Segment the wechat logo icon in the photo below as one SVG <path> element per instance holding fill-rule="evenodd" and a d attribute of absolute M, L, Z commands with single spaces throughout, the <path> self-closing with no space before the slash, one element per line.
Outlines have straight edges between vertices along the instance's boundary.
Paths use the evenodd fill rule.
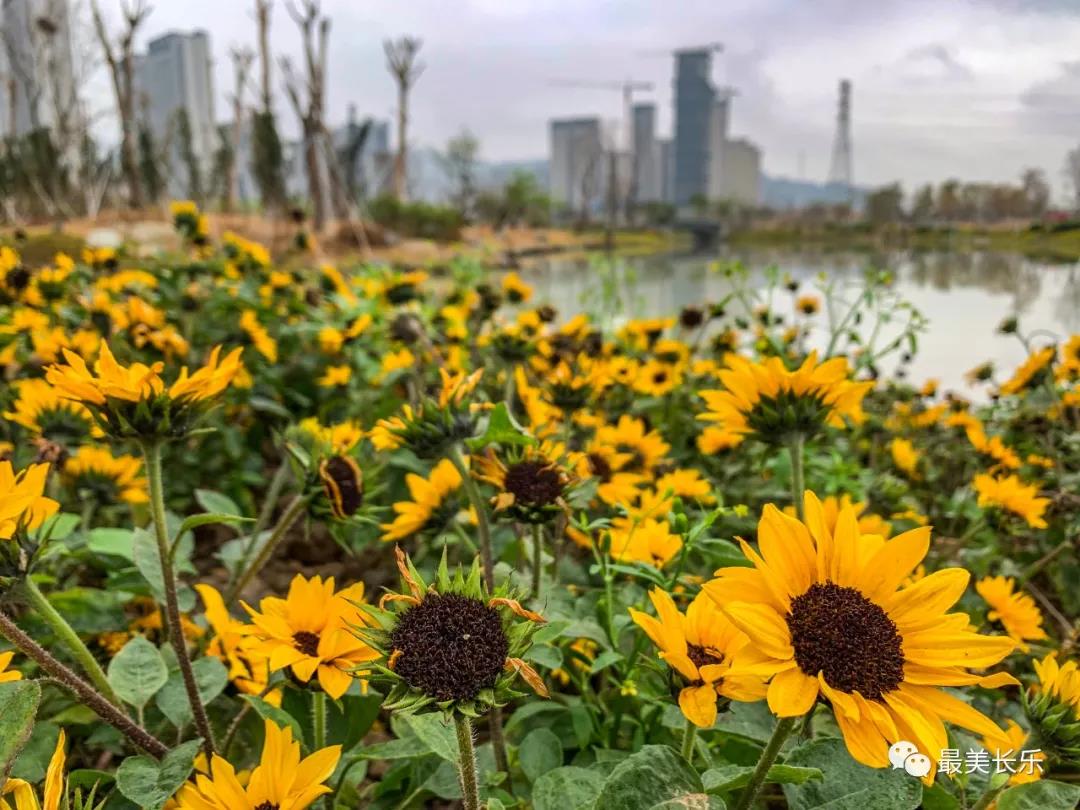
<path fill-rule="evenodd" d="M 911 742 L 902 740 L 893 744 L 889 749 L 888 756 L 893 769 L 902 769 L 911 776 L 918 778 L 922 778 L 928 775 L 931 769 L 931 762 L 929 757 L 919 752 L 916 746 Z"/>

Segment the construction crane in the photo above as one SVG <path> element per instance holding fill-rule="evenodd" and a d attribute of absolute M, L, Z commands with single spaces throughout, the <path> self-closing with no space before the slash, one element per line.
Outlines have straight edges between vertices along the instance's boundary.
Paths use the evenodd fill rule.
<path fill-rule="evenodd" d="M 553 79 L 550 83 L 555 86 L 595 89 L 617 90 L 622 93 L 624 110 L 623 111 L 626 130 L 626 145 L 627 151 L 631 151 L 633 147 L 632 122 L 632 108 L 633 94 L 638 91 L 650 91 L 655 88 L 652 82 L 628 79 L 624 80 L 599 81 L 564 79 Z"/>

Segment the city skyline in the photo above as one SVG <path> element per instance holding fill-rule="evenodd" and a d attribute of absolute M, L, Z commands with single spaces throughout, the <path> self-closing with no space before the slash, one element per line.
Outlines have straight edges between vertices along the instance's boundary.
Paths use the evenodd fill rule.
<path fill-rule="evenodd" d="M 635 100 L 656 102 L 660 135 L 672 136 L 672 59 L 655 52 L 715 39 L 725 42 L 725 53 L 717 55 L 714 79 L 737 88 L 730 129 L 733 137 L 747 137 L 762 146 L 766 174 L 822 182 L 827 171 L 835 122 L 836 80 L 853 79 L 854 182 L 865 187 L 900 180 L 909 192 L 920 183 L 947 179 L 1010 181 L 1026 166 L 1041 167 L 1060 196 L 1063 154 L 1080 140 L 1080 118 L 1069 107 L 1080 95 L 1080 65 L 1069 61 L 1071 42 L 1080 36 L 1080 15 L 1055 2 L 958 2 L 942 8 L 922 0 L 876 4 L 873 9 L 834 0 L 809 8 L 789 2 L 735 3 L 720 9 L 691 0 L 670 20 L 655 3 L 629 3 L 616 14 L 604 3 L 574 9 L 562 2 L 524 2 L 508 7 L 485 0 L 455 3 L 454 15 L 426 0 L 405 7 L 324 0 L 324 10 L 335 22 L 330 41 L 329 111 L 331 121 L 342 121 L 351 102 L 365 115 L 389 119 L 394 107 L 394 87 L 384 68 L 381 39 L 407 32 L 423 37 L 427 70 L 414 90 L 412 141 L 438 148 L 464 126 L 480 137 L 482 157 L 490 161 L 535 159 L 545 155 L 548 119 L 593 116 L 622 125 L 622 104 L 618 92 L 558 87 L 552 79 L 614 80 L 630 77 L 654 82 L 656 90 Z M 227 48 L 252 41 L 254 33 L 249 4 L 240 2 L 223 9 L 207 0 L 157 5 L 139 44 L 173 29 L 186 30 L 213 16 L 216 107 L 223 111 L 230 87 Z M 298 35 L 283 3 L 277 3 L 271 40 L 277 54 L 298 53 Z M 293 115 L 279 92 L 278 109 L 284 133 L 295 132 Z M 107 86 L 96 76 L 95 106 L 108 106 Z"/>

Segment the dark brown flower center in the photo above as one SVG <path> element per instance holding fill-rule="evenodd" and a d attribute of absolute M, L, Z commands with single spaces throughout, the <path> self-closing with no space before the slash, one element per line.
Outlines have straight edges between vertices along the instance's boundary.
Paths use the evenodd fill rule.
<path fill-rule="evenodd" d="M 269 801 L 265 801 L 260 804 L 253 809 L 256 810 L 279 810 L 280 805 L 276 803 L 272 803 Z"/>
<path fill-rule="evenodd" d="M 317 634 L 306 631 L 299 631 L 293 635 L 294 648 L 306 655 L 312 657 L 317 657 L 320 638 Z"/>
<path fill-rule="evenodd" d="M 457 594 L 427 594 L 419 604 L 402 613 L 391 635 L 391 647 L 402 652 L 393 669 L 409 686 L 439 700 L 471 700 L 482 690 L 493 687 L 506 662 L 509 646 L 499 613 L 480 600 Z"/>
<path fill-rule="evenodd" d="M 512 465 L 507 469 L 504 484 L 505 490 L 514 495 L 515 503 L 533 506 L 543 506 L 554 504 L 563 493 L 563 480 L 558 470 L 552 465 L 544 461 L 526 460 Z"/>
<path fill-rule="evenodd" d="M 608 462 L 602 455 L 595 453 L 590 453 L 587 457 L 591 473 L 602 482 L 606 482 L 611 479 L 612 471 L 611 467 Z"/>
<path fill-rule="evenodd" d="M 895 624 L 882 608 L 853 588 L 829 582 L 813 584 L 806 593 L 794 598 L 786 618 L 791 633 L 796 663 L 803 673 L 815 677 L 821 673 L 829 687 L 845 692 L 859 692 L 864 698 L 877 700 L 900 685 L 904 678 L 902 639 Z"/>
<path fill-rule="evenodd" d="M 687 643 L 687 655 L 696 667 L 719 664 L 723 662 L 724 658 L 723 654 L 705 647 Z"/>

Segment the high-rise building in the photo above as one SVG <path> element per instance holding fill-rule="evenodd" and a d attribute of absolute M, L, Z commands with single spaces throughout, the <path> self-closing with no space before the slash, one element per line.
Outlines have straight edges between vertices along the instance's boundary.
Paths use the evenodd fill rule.
<path fill-rule="evenodd" d="M 746 139 L 725 140 L 720 161 L 721 169 L 720 192 L 716 198 L 749 206 L 755 206 L 761 203 L 761 153 L 758 147 Z"/>
<path fill-rule="evenodd" d="M 709 201 L 722 199 L 724 195 L 724 187 L 723 163 L 725 145 L 728 140 L 730 95 L 726 92 L 718 95 L 713 104 L 709 137 L 709 151 L 708 176 L 706 196 Z"/>
<path fill-rule="evenodd" d="M 661 184 L 660 149 L 656 136 L 656 105 L 651 103 L 636 104 L 632 109 L 632 147 L 634 198 L 637 202 L 654 202 L 663 199 L 663 190 Z"/>
<path fill-rule="evenodd" d="M 184 116 L 190 129 L 192 151 L 204 176 L 209 172 L 218 141 L 215 119 L 210 38 L 206 31 L 199 30 L 189 33 L 171 32 L 151 40 L 146 53 L 137 57 L 135 67 L 136 115 L 147 122 L 157 144 L 168 142 L 172 145 L 170 152 L 169 192 L 170 196 L 183 196 L 191 192 L 191 182 L 187 175 L 179 136 Z"/>
<path fill-rule="evenodd" d="M 674 196 L 672 201 L 678 206 L 684 206 L 697 198 L 707 198 L 709 190 L 710 159 L 712 155 L 716 92 L 711 79 L 712 55 L 711 48 L 676 51 L 676 71 L 674 91 L 675 118 L 673 146 L 674 150 Z"/>
<path fill-rule="evenodd" d="M 40 128 L 55 128 L 58 124 L 57 118 L 67 118 L 66 124 L 72 127 L 74 117 L 79 115 L 73 72 L 69 0 L 3 0 L 0 4 L 0 89 L 0 134 L 21 136 Z"/>
<path fill-rule="evenodd" d="M 596 211 L 602 204 L 606 173 L 600 118 L 590 117 L 550 121 L 550 193 L 553 203 L 558 207 L 568 209 L 575 213 Z"/>

